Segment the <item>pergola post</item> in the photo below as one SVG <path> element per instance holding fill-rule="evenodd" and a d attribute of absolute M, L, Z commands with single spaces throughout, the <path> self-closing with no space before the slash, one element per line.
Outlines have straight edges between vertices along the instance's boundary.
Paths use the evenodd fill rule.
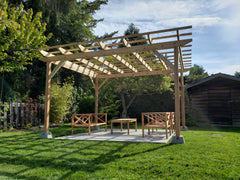
<path fill-rule="evenodd" d="M 173 136 L 172 143 L 179 144 L 184 143 L 184 141 L 183 136 L 180 136 L 180 105 L 179 88 L 179 78 L 178 74 L 179 74 L 178 68 L 179 64 L 179 58 L 178 47 L 175 47 L 174 50 L 174 81 L 175 99 L 175 126 L 176 134 L 177 135 Z"/>
<path fill-rule="evenodd" d="M 53 133 L 49 132 L 49 124 L 50 108 L 50 96 L 51 80 L 51 76 L 50 78 L 51 71 L 51 67 L 52 63 L 51 62 L 47 62 L 46 67 L 46 79 L 45 96 L 45 104 L 44 121 L 44 131 L 45 132 L 41 133 L 40 137 L 41 139 L 45 139 L 52 138 L 52 134 Z"/>
<path fill-rule="evenodd" d="M 182 123 L 181 130 L 184 131 L 188 130 L 186 125 L 185 118 L 185 101 L 184 86 L 184 81 L 183 72 L 181 72 L 181 109 L 182 119 Z"/>
<path fill-rule="evenodd" d="M 98 89 L 99 91 L 98 82 L 98 77 L 96 77 L 95 80 L 95 104 L 94 119 L 95 123 L 97 123 L 98 119 Z"/>

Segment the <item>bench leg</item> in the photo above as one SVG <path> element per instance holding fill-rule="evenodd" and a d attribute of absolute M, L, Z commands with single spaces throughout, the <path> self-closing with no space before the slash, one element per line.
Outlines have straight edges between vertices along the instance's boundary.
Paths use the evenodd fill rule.
<path fill-rule="evenodd" d="M 88 135 L 90 135 L 91 131 L 91 127 L 89 125 L 88 130 Z"/>
<path fill-rule="evenodd" d="M 144 118 L 142 114 L 142 136 L 144 139 Z"/>
<path fill-rule="evenodd" d="M 166 134 L 166 139 L 168 139 L 168 133 L 167 128 L 165 128 Z"/>

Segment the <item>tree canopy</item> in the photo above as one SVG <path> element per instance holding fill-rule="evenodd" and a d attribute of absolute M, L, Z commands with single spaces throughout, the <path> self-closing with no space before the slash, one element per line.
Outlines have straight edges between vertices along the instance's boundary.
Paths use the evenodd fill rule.
<path fill-rule="evenodd" d="M 36 51 L 30 51 L 30 49 L 36 49 L 46 45 L 54 45 L 87 40 L 95 38 L 93 29 L 99 21 L 103 19 L 98 20 L 93 17 L 94 13 L 99 10 L 101 5 L 106 4 L 108 0 L 95 0 L 90 2 L 86 0 L 7 0 L 8 4 L 5 0 L 0 0 L 1 16 L 1 34 L 0 67 L 12 72 L 6 72 L 0 71 L 0 76 L 2 76 L 2 83 L 1 93 L 4 97 L 2 99 L 14 99 L 14 97 L 18 97 L 22 99 L 29 96 L 36 98 L 44 93 L 45 79 L 45 64 L 37 59 L 41 55 Z M 81 87 L 85 90 L 92 85 L 88 78 L 80 74 L 62 68 L 54 77 L 53 82 L 59 81 L 58 82 L 63 83 L 65 78 L 74 76 L 75 86 Z M 105 36 L 111 36 L 115 33 L 111 34 L 105 34 Z M 13 17 L 9 15 L 10 11 L 14 15 Z M 34 39 L 35 35 L 41 39 Z M 8 88 L 4 88 L 6 83 L 8 84 Z M 27 36 L 29 33 L 29 39 L 27 40 Z M 9 78 L 4 80 L 4 76 Z M 48 34 L 52 34 L 51 38 Z M 37 30 L 39 27 L 39 33 Z M 12 44 L 7 42 L 13 42 Z M 18 26 L 13 26 L 17 24 Z"/>
<path fill-rule="evenodd" d="M 194 82 L 205 78 L 208 77 L 208 74 L 202 66 L 195 64 L 194 65 L 191 69 L 188 76 L 187 77 L 187 83 L 192 83 Z"/>
<path fill-rule="evenodd" d="M 237 77 L 240 77 L 240 72 L 237 71 L 233 74 Z"/>
<path fill-rule="evenodd" d="M 17 7 L 10 7 L 6 1 L 7 0 L 0 0 L 0 25 L 1 23 L 0 32 L 1 37 L 0 42 L 0 72 L 7 71 L 13 71 L 17 69 L 23 69 L 26 65 L 30 64 L 33 58 L 40 56 L 38 52 L 33 50 L 44 46 L 47 41 L 51 36 L 45 36 L 44 33 L 46 29 L 46 24 L 40 22 L 42 17 L 41 13 L 36 13 L 33 17 L 33 11 L 30 9 L 25 12 L 23 4 Z"/>

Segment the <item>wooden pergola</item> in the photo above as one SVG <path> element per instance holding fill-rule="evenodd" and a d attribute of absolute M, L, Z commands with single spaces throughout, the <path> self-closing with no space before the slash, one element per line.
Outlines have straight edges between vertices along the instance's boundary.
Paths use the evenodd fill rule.
<path fill-rule="evenodd" d="M 191 37 L 192 33 L 190 31 L 193 26 L 184 26 L 186 27 L 181 27 L 156 31 L 124 36 L 80 42 L 42 48 L 38 50 L 44 57 L 39 60 L 43 61 L 47 63 L 46 78 L 46 94 L 44 124 L 44 133 L 49 133 L 50 92 L 51 84 L 51 80 L 58 70 L 63 67 L 82 74 L 89 76 L 95 88 L 95 116 L 97 116 L 98 110 L 98 91 L 106 81 L 110 78 L 128 77 L 154 75 L 163 74 L 167 75 L 174 80 L 175 104 L 176 137 L 180 137 L 180 107 L 181 105 L 182 122 L 182 126 L 185 127 L 184 85 L 183 73 L 189 71 L 191 67 Z M 99 79 L 104 79 L 100 85 L 99 83 Z M 52 64 L 56 65 L 52 71 Z M 181 97 L 179 90 L 181 86 Z"/>

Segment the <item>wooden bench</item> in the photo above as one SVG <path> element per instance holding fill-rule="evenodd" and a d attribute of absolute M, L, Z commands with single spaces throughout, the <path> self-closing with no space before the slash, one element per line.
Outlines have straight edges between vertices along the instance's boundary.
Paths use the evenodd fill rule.
<path fill-rule="evenodd" d="M 94 119 L 95 115 L 94 113 L 89 113 L 91 114 L 73 114 L 72 117 L 72 135 L 73 133 L 73 128 L 76 127 L 88 127 L 88 132 L 89 136 L 91 132 L 91 127 L 96 126 L 105 125 L 105 131 L 107 131 L 107 113 L 98 113 L 97 116 L 97 121 Z"/>
<path fill-rule="evenodd" d="M 150 129 L 151 127 L 153 132 L 153 128 L 164 128 L 166 133 L 166 138 L 168 138 L 168 129 L 170 136 L 173 132 L 174 122 L 174 113 L 172 112 L 149 112 L 147 113 L 142 113 L 142 137 L 144 137 L 144 128 L 148 128 L 148 133 L 150 136 Z M 145 119 L 147 119 L 147 124 L 145 124 Z"/>

